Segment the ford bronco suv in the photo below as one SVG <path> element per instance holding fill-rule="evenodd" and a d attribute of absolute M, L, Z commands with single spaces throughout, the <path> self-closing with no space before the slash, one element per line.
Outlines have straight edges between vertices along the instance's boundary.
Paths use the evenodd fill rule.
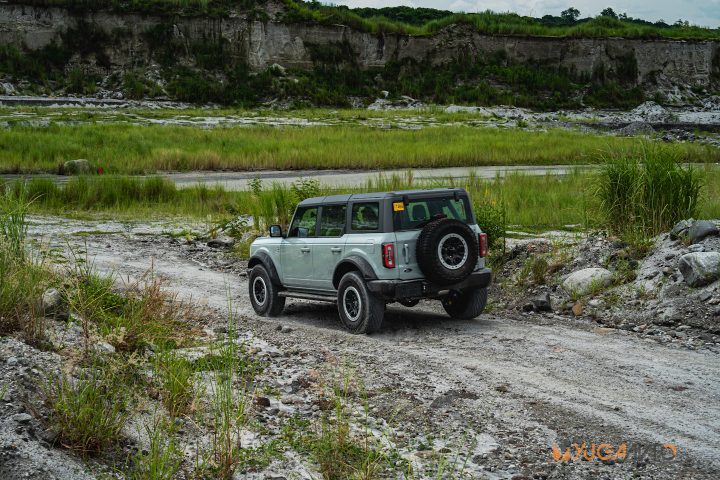
<path fill-rule="evenodd" d="M 380 329 L 387 304 L 393 301 L 412 308 L 422 299 L 438 299 L 451 317 L 458 319 L 476 318 L 485 308 L 491 273 L 484 263 L 488 248 L 487 238 L 477 225 L 467 192 L 459 188 L 449 188 L 330 196 L 306 199 L 298 205 L 288 231 L 284 234 L 279 225 L 270 225 L 270 237 L 260 237 L 251 244 L 248 268 L 249 294 L 253 308 L 261 316 L 275 316 L 281 313 L 288 297 L 337 303 L 340 319 L 347 329 L 354 333 L 366 333 Z"/>

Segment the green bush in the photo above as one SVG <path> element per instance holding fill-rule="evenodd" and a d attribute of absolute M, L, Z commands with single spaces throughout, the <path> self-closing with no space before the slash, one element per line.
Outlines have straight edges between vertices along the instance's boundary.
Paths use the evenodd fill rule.
<path fill-rule="evenodd" d="M 121 432 L 129 417 L 130 395 L 122 375 L 107 365 L 98 363 L 80 371 L 77 378 L 62 373 L 48 376 L 45 388 L 45 392 L 50 412 L 50 422 L 60 444 L 82 455 L 103 451 L 117 442 L 121 436 Z"/>
<path fill-rule="evenodd" d="M 696 214 L 702 186 L 701 176 L 692 166 L 685 167 L 677 155 L 648 146 L 637 156 L 612 158 L 607 160 L 601 171 L 596 189 L 602 213 L 610 230 L 620 235 L 656 235 L 671 228 L 677 221 L 692 217 Z"/>
<path fill-rule="evenodd" d="M 498 205 L 487 199 L 483 199 L 474 203 L 474 210 L 477 222 L 483 232 L 487 234 L 489 248 L 496 246 L 498 241 L 506 236 L 506 214 L 505 209 L 502 205 Z"/>

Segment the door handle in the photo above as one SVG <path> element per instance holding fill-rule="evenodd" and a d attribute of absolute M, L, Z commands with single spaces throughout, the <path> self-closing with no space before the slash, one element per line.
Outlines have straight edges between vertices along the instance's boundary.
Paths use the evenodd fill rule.
<path fill-rule="evenodd" d="M 340 253 L 342 250 L 342 248 L 338 247 L 332 247 L 331 250 L 331 252 L 336 253 Z"/>
<path fill-rule="evenodd" d="M 409 255 L 409 247 L 407 243 L 406 242 L 403 246 L 403 251 L 404 255 L 405 263 L 409 263 L 410 260 Z"/>
<path fill-rule="evenodd" d="M 309 253 L 310 252 L 310 248 L 306 248 L 308 247 L 304 248 L 300 248 L 301 252 L 305 253 Z"/>

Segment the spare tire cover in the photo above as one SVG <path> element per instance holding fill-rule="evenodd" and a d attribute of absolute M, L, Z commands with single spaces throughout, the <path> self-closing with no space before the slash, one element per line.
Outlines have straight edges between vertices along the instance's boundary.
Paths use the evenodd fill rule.
<path fill-rule="evenodd" d="M 417 241 L 416 256 L 420 268 L 427 279 L 438 284 L 447 285 L 463 281 L 471 274 L 477 264 L 479 252 L 477 234 L 466 224 L 456 219 L 441 218 L 428 223 L 421 231 Z"/>

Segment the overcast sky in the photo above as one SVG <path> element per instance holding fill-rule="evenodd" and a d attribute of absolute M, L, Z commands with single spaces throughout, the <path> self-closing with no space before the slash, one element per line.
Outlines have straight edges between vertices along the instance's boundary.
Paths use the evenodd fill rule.
<path fill-rule="evenodd" d="M 451 0 L 335 0 L 331 2 L 325 0 L 325 3 L 343 4 L 352 7 L 378 7 L 404 5 L 419 7 L 426 7 L 456 11 L 473 12 L 488 10 L 503 12 L 511 11 L 519 14 L 540 17 L 546 14 L 559 15 L 561 11 L 571 6 L 580 10 L 582 17 L 597 15 L 603 9 L 609 6 L 619 13 L 626 13 L 630 16 L 655 21 L 662 19 L 668 23 L 673 23 L 679 19 L 687 20 L 694 24 L 715 28 L 720 27 L 720 0 L 625 0 L 621 2 L 610 0 Z"/>

